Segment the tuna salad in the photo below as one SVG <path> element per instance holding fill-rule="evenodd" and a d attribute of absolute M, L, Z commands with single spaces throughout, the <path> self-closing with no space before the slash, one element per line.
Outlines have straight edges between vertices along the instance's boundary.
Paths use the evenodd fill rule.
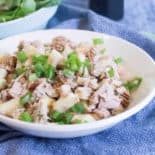
<path fill-rule="evenodd" d="M 142 81 L 142 77 L 134 77 L 126 76 L 129 74 L 127 69 L 123 65 L 123 59 L 120 57 L 113 57 L 109 55 L 104 46 L 104 40 L 101 38 L 95 38 L 90 42 L 86 42 L 76 43 L 62 36 L 57 36 L 50 41 L 45 43 L 38 41 L 21 41 L 16 52 L 12 55 L 4 55 L 0 56 L 0 114 L 9 117 L 27 122 L 40 123 L 44 123 L 73 124 L 91 122 L 107 118 L 118 114 L 124 111 L 129 106 L 132 94 L 139 86 Z"/>

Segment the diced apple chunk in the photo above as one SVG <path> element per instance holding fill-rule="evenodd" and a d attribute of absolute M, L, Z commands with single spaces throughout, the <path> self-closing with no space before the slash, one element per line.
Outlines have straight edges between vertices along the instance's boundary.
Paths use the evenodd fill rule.
<path fill-rule="evenodd" d="M 64 57 L 60 54 L 61 53 L 55 50 L 52 50 L 52 51 L 49 56 L 48 63 L 53 65 L 55 67 L 60 64 L 62 64 L 63 58 Z"/>
<path fill-rule="evenodd" d="M 16 109 L 20 106 L 19 101 L 19 99 L 12 99 L 4 103 L 0 104 L 0 114 L 11 116 L 12 116 L 12 115 Z"/>
<path fill-rule="evenodd" d="M 65 112 L 75 104 L 78 102 L 79 102 L 79 100 L 78 96 L 72 93 L 68 94 L 68 95 L 64 97 L 65 96 L 61 97 L 60 98 L 60 99 L 55 102 L 54 105 L 53 109 L 57 111 L 62 112 L 62 113 Z"/>

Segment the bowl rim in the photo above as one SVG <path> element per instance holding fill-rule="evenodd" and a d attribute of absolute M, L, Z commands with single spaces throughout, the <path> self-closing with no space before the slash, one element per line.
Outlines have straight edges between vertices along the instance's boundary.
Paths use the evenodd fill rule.
<path fill-rule="evenodd" d="M 87 130 L 91 130 L 105 126 L 108 124 L 114 123 L 116 122 L 117 123 L 126 119 L 132 116 L 141 110 L 148 105 L 155 95 L 155 86 L 152 91 L 140 102 L 138 102 L 138 104 L 123 112 L 114 116 L 96 121 L 88 123 L 80 124 L 63 125 L 53 124 L 55 123 L 47 124 L 31 123 L 25 122 L 11 118 L 8 117 L 0 114 L 0 122 L 4 123 L 5 124 L 4 122 L 8 122 L 8 124 L 14 124 L 19 127 L 24 125 L 24 129 L 34 130 L 35 132 L 35 130 L 43 132 L 59 132 L 63 133 L 81 131 Z M 139 52 L 149 59 L 154 66 L 155 66 L 155 62 L 153 58 L 144 50 L 136 45 L 130 42 L 119 37 L 118 37 L 104 33 L 90 31 L 86 30 L 66 29 L 52 29 L 48 30 L 42 30 L 25 33 L 8 37 L 1 40 L 0 39 L 0 44 L 4 41 L 10 39 L 18 38 L 20 36 L 22 37 L 26 35 L 31 35 L 31 34 L 49 32 L 55 31 L 59 32 L 64 31 L 71 31 L 73 32 L 78 31 L 86 33 L 90 33 L 96 35 L 103 35 L 108 37 L 113 38 L 131 46 L 137 48 L 137 52 Z"/>
<path fill-rule="evenodd" d="M 19 22 L 26 19 L 31 17 L 32 16 L 33 16 L 42 11 L 51 9 L 52 8 L 56 8 L 60 5 L 54 5 L 56 6 L 44 7 L 39 9 L 25 16 L 15 19 L 9 21 L 3 22 L 0 23 L 0 27 L 3 26 L 9 25 L 12 24 L 16 24 L 14 23 Z"/>

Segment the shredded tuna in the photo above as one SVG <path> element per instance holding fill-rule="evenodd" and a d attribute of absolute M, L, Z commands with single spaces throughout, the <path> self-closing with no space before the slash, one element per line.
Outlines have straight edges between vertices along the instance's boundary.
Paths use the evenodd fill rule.
<path fill-rule="evenodd" d="M 124 91 L 122 95 L 122 91 L 120 94 L 119 92 L 115 93 L 116 90 L 114 85 L 111 85 L 111 83 L 116 84 L 116 80 L 115 82 L 108 81 L 110 80 L 105 80 L 102 84 L 102 86 L 97 90 L 96 90 L 90 98 L 90 103 L 92 104 L 96 104 L 96 107 L 91 111 L 96 112 L 100 114 L 104 113 L 105 109 L 118 109 L 121 105 L 121 104 L 125 107 L 127 107 L 129 102 L 129 93 L 127 96 L 125 92 L 126 90 L 123 86 L 122 90 Z M 119 82 L 118 83 L 119 85 Z"/>
<path fill-rule="evenodd" d="M 41 98 L 42 96 L 57 97 L 58 95 L 55 90 L 55 89 L 52 88 L 51 84 L 47 83 L 46 79 L 42 79 L 41 78 L 40 83 L 36 88 L 33 93 L 33 95 L 37 98 Z"/>
<path fill-rule="evenodd" d="M 25 75 L 24 74 L 22 75 L 15 80 L 12 85 L 11 88 L 9 88 L 8 92 L 10 96 L 14 98 L 18 98 L 26 94 L 27 90 L 27 82 L 25 78 Z"/>
<path fill-rule="evenodd" d="M 14 98 L 20 97 L 26 94 L 27 91 L 26 86 L 25 84 L 21 84 L 20 82 L 16 81 L 13 85 L 9 90 L 9 94 Z"/>

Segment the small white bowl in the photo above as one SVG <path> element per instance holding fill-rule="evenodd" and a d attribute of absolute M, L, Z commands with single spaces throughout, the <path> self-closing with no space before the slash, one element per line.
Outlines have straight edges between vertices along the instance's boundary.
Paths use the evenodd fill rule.
<path fill-rule="evenodd" d="M 96 133 L 103 130 L 108 128 L 126 119 L 139 111 L 147 105 L 148 105 L 151 100 L 155 95 L 155 63 L 153 60 L 146 52 L 135 45 L 124 40 L 110 35 L 93 32 L 88 31 L 76 30 L 66 30 L 58 29 L 56 30 L 39 31 L 25 34 L 24 34 L 8 38 L 0 41 L 0 48 L 1 54 L 8 52 L 11 53 L 16 50 L 19 41 L 24 40 L 36 40 L 47 41 L 51 40 L 54 36 L 62 35 L 67 37 L 72 40 L 77 42 L 82 41 L 92 41 L 93 38 L 100 37 L 104 37 L 104 43 L 106 50 L 112 54 L 110 55 L 118 57 L 121 56 L 124 61 L 126 66 L 132 70 L 134 74 L 143 78 L 143 82 L 132 98 L 132 102 L 126 111 L 115 116 L 105 119 L 100 120 L 95 122 L 83 124 L 70 125 L 66 125 L 48 124 L 46 125 L 42 124 L 28 123 L 13 119 L 0 115 L 0 122 L 1 122 L 15 129 L 31 135 L 42 137 L 55 138 L 66 138 L 77 137 L 91 134 Z"/>
<path fill-rule="evenodd" d="M 52 6 L 54 7 L 50 7 L 39 9 L 39 10 L 24 17 L 23 17 L 13 20 L 2 23 L 0 23 L 0 39 L 7 37 L 11 35 L 13 35 L 30 31 L 38 30 L 40 29 L 44 29 L 46 26 L 49 20 L 50 19 L 54 16 L 57 10 L 58 6 Z"/>

